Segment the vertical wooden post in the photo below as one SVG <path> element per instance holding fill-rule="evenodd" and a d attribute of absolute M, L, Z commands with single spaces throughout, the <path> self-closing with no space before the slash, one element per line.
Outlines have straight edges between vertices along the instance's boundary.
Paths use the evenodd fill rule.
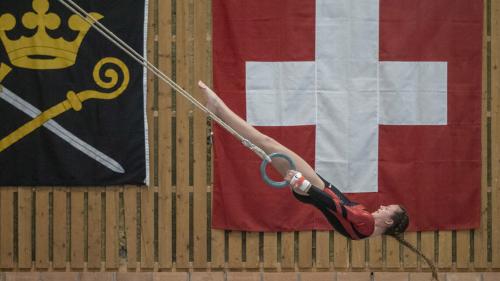
<path fill-rule="evenodd" d="M 49 268 L 49 253 L 48 249 L 49 241 L 49 194 L 50 188 L 46 187 L 37 187 L 36 192 L 36 213 L 35 218 L 36 232 L 36 239 L 35 237 L 36 244 L 35 248 L 36 258 L 36 268 L 41 270 Z"/>
<path fill-rule="evenodd" d="M 18 267 L 21 269 L 30 269 L 32 266 L 32 240 L 31 236 L 32 232 L 32 222 L 31 218 L 32 212 L 32 201 L 33 197 L 31 188 L 27 187 L 19 187 L 18 190 Z M 65 221 L 58 223 L 65 224 Z"/>

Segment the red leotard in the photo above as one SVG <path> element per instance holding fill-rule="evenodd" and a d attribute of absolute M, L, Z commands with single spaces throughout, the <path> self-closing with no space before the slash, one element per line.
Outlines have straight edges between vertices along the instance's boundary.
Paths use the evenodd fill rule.
<path fill-rule="evenodd" d="M 325 181 L 325 189 L 323 190 L 313 186 L 309 189 L 308 194 L 310 196 L 299 195 L 294 192 L 295 197 L 302 202 L 314 205 L 322 212 L 336 231 L 349 238 L 355 240 L 363 239 L 371 235 L 374 230 L 374 219 L 370 212 L 367 211 L 363 205 L 351 201 L 330 183 Z"/>

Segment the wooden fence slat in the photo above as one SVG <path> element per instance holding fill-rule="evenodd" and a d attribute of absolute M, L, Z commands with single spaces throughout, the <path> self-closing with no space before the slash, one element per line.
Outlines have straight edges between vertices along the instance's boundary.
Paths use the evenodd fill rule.
<path fill-rule="evenodd" d="M 456 231 L 456 268 L 460 269 L 464 269 L 469 267 L 470 257 L 470 231 L 468 230 L 464 230 L 460 231 Z"/>
<path fill-rule="evenodd" d="M 334 235 L 333 241 L 334 245 L 333 250 L 334 248 L 334 267 L 337 268 L 345 268 L 349 267 L 349 255 L 348 251 L 349 251 L 347 238 L 335 232 Z"/>
<path fill-rule="evenodd" d="M 191 104 L 183 97 L 178 95 L 176 99 L 176 180 L 176 264 L 177 268 L 187 268 L 189 260 L 189 239 L 190 235 L 189 222 L 189 191 L 188 191 L 190 171 L 190 165 L 189 161 L 190 157 L 189 151 L 190 141 L 189 131 L 190 127 L 189 120 L 190 120 Z M 176 69 L 177 83 L 182 87 L 188 90 L 190 79 L 190 53 L 192 50 L 191 32 L 190 11 L 190 1 L 176 1 Z"/>
<path fill-rule="evenodd" d="M 491 16 L 492 20 L 491 25 L 491 69 L 492 111 L 492 156 L 491 154 L 492 170 L 491 211 L 492 233 L 491 235 L 492 239 L 491 243 L 492 255 L 492 268 L 500 268 L 500 237 L 500 162 L 500 88 L 500 38 L 500 5 L 499 1 L 491 1 Z"/>
<path fill-rule="evenodd" d="M 101 194 L 102 188 L 89 188 L 88 191 L 88 240 L 87 251 L 88 255 L 87 266 L 88 268 L 93 270 L 100 269 L 101 265 L 101 248 L 102 244 L 101 237 Z"/>
<path fill-rule="evenodd" d="M 84 199 L 84 189 L 80 188 L 71 188 L 71 234 L 70 238 L 71 244 L 71 260 L 70 264 L 72 269 L 83 269 L 84 265 Z"/>
<path fill-rule="evenodd" d="M 303 231 L 299 232 L 299 247 L 298 264 L 299 268 L 308 268 L 312 266 L 312 231 Z"/>
<path fill-rule="evenodd" d="M 154 85 L 159 79 L 149 71 L 147 75 L 148 86 L 146 110 L 149 130 L 148 129 L 149 151 L 150 159 L 149 163 L 150 167 L 149 180 L 146 184 L 149 188 L 143 187 L 141 194 L 141 234 L 140 238 L 141 244 L 141 269 L 152 269 L 155 257 L 154 246 L 154 228 L 155 223 L 154 210 L 155 180 L 157 176 L 157 165 L 155 152 L 158 146 L 157 139 L 155 139 L 158 123 L 157 101 L 158 92 Z M 148 61 L 153 62 L 157 66 L 156 56 L 158 53 L 155 43 L 158 37 L 156 26 L 157 22 L 157 15 L 156 11 L 158 3 L 157 0 L 149 1 L 148 11 L 147 44 L 147 57 Z"/>
<path fill-rule="evenodd" d="M 106 268 L 109 270 L 117 269 L 119 265 L 119 238 L 120 240 L 119 231 L 119 189 L 116 187 L 106 187 L 106 205 L 105 203 L 106 221 L 105 225 L 106 233 L 106 243 L 105 241 L 106 249 Z"/>
<path fill-rule="evenodd" d="M 207 257 L 207 190 L 207 115 L 199 109 L 195 109 L 194 114 L 194 149 L 193 153 L 194 159 L 194 183 L 193 206 L 194 231 L 193 248 L 194 253 L 193 260 L 194 267 L 199 268 L 206 268 Z M 195 67 L 194 84 L 198 80 L 208 81 L 209 59 L 206 54 L 208 43 L 207 38 L 211 7 L 210 6 L 211 1 L 205 0 L 194 1 L 194 59 Z M 201 92 L 194 86 L 193 93 L 196 99 L 201 100 Z"/>
<path fill-rule="evenodd" d="M 225 259 L 225 235 L 223 230 L 213 229 L 211 231 L 211 268 L 218 269 L 220 269 L 224 267 Z"/>
<path fill-rule="evenodd" d="M 242 233 L 239 231 L 230 231 L 229 233 L 228 244 L 229 242 L 228 248 L 229 252 L 228 253 L 228 264 L 229 268 L 241 268 L 242 266 Z"/>
<path fill-rule="evenodd" d="M 482 145 L 482 156 L 481 193 L 481 223 L 479 228 L 474 230 L 474 268 L 487 268 L 488 236 L 488 214 L 487 216 L 488 205 L 487 198 L 488 182 L 487 178 L 488 174 L 488 155 L 483 151 L 487 151 L 488 143 L 488 132 L 487 119 L 490 114 L 487 107 L 488 102 L 488 58 L 488 40 L 489 40 L 487 32 L 488 28 L 488 6 L 484 0 L 483 5 L 483 36 L 482 59 L 483 63 L 482 68 L 482 115 L 481 119 L 482 129 L 481 137 Z"/>
<path fill-rule="evenodd" d="M 395 239 L 389 236 L 385 236 L 386 242 L 385 246 L 386 248 L 385 267 L 390 269 L 399 268 L 401 264 L 400 261 L 400 243 Z"/>
<path fill-rule="evenodd" d="M 159 173 L 158 210 L 158 262 L 160 268 L 172 268 L 172 164 L 172 89 L 164 83 L 159 83 L 158 104 L 158 134 L 159 138 L 158 147 Z M 168 0 L 158 0 L 158 49 L 159 67 L 162 72 L 170 76 L 172 72 L 172 2 Z"/>
<path fill-rule="evenodd" d="M 141 242 L 141 268 L 146 270 L 149 269 L 153 269 L 154 261 L 154 193 L 153 188 L 141 187 L 141 236 L 140 234 Z"/>
<path fill-rule="evenodd" d="M 417 254 L 416 254 L 411 250 L 405 247 L 403 247 L 403 263 L 405 268 L 417 268 Z M 417 233 L 415 232 L 411 232 L 409 233 L 405 233 L 404 235 L 404 239 L 414 246 L 416 247 L 417 245 Z"/>
<path fill-rule="evenodd" d="M 435 260 L 435 237 L 434 232 L 428 231 L 426 232 L 422 232 L 421 235 L 421 250 L 424 255 L 432 261 L 437 264 Z M 420 260 L 420 264 L 421 268 L 429 268 L 428 264 L 421 257 Z"/>
<path fill-rule="evenodd" d="M 36 244 L 35 248 L 36 258 L 36 269 L 45 269 L 49 267 L 49 248 L 48 250 L 49 242 L 49 188 L 45 187 L 37 187 L 36 192 L 36 234 L 36 239 L 35 237 Z"/>
<path fill-rule="evenodd" d="M 283 269 L 287 269 L 294 268 L 295 258 L 295 247 L 294 232 L 283 232 L 281 235 L 281 266 Z"/>
<path fill-rule="evenodd" d="M 373 269 L 381 268 L 383 265 L 382 240 L 382 236 L 377 236 L 379 237 L 374 237 L 369 239 L 369 266 L 372 270 Z"/>
<path fill-rule="evenodd" d="M 452 264 L 452 231 L 440 231 L 439 234 L 439 249 L 438 264 L 437 264 L 440 269 L 447 269 L 451 268 Z"/>
<path fill-rule="evenodd" d="M 0 257 L 0 268 L 11 268 L 14 266 L 13 257 L 14 250 L 13 235 L 13 225 L 14 227 L 13 214 L 14 188 L 8 187 L 2 187 L 0 190 Z"/>
<path fill-rule="evenodd" d="M 32 267 L 32 248 L 31 244 L 32 224 L 31 216 L 32 214 L 32 194 L 31 188 L 23 187 L 19 187 L 18 190 L 18 267 L 21 269 L 28 269 Z"/>
<path fill-rule="evenodd" d="M 264 235 L 263 260 L 264 268 L 276 268 L 277 266 L 277 233 L 273 232 L 265 232 Z"/>
<path fill-rule="evenodd" d="M 259 267 L 259 233 L 257 232 L 246 232 L 246 257 L 245 268 L 250 269 L 254 269 Z"/>
<path fill-rule="evenodd" d="M 150 71 L 146 71 L 146 88 L 147 88 L 145 105 L 148 128 L 148 132 L 149 164 L 149 178 L 145 185 L 149 186 L 153 186 L 155 182 L 156 165 L 158 164 L 155 160 L 155 151 L 157 144 L 155 137 L 157 124 L 156 121 L 159 115 L 153 111 L 157 108 L 157 101 L 156 97 L 158 93 L 154 83 L 159 79 Z M 159 37 L 155 28 L 156 22 L 156 17 L 155 8 L 156 10 L 158 0 L 147 0 L 148 6 L 147 31 L 146 46 L 147 44 L 146 54 L 143 54 L 149 62 L 157 66 L 155 59 L 158 50 L 156 49 L 155 40 Z"/>
<path fill-rule="evenodd" d="M 137 267 L 137 227 L 138 220 L 137 213 L 137 189 L 133 186 L 124 186 L 124 205 L 125 227 L 126 246 L 127 260 L 127 267 L 132 270 Z"/>
<path fill-rule="evenodd" d="M 52 248 L 53 255 L 53 259 L 52 264 L 53 268 L 57 269 L 61 269 L 65 268 L 68 260 L 68 235 L 67 212 L 68 208 L 67 195 L 66 189 L 57 187 L 53 191 L 53 250 Z"/>
<path fill-rule="evenodd" d="M 364 268 L 366 265 L 366 259 L 365 250 L 367 246 L 366 240 L 354 240 L 352 241 L 351 242 L 351 263 L 350 263 L 352 268 Z"/>
<path fill-rule="evenodd" d="M 330 266 L 330 243 L 329 239 L 330 235 L 329 231 L 317 231 L 316 234 L 316 267 L 319 268 L 329 268 Z"/>

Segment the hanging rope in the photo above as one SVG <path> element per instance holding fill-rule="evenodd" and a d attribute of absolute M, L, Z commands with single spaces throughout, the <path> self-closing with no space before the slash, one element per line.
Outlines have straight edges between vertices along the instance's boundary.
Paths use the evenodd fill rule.
<path fill-rule="evenodd" d="M 255 145 L 240 134 L 222 120 L 175 82 L 145 58 L 103 25 L 96 19 L 72 0 L 57 0 L 75 14 L 79 15 L 84 20 L 105 37 L 136 61 L 153 73 L 153 74 L 171 87 L 208 115 L 213 120 L 239 140 L 243 145 L 255 153 L 262 159 L 271 163 L 271 158 L 259 147 Z"/>

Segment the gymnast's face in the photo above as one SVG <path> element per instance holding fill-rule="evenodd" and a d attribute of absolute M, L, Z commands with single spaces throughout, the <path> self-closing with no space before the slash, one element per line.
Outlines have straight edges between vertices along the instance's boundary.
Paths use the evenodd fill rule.
<path fill-rule="evenodd" d="M 392 217 L 396 212 L 400 212 L 402 211 L 399 205 L 392 205 L 384 206 L 386 205 L 381 205 L 378 210 L 371 214 L 383 220 L 384 221 L 391 221 L 392 223 Z"/>

